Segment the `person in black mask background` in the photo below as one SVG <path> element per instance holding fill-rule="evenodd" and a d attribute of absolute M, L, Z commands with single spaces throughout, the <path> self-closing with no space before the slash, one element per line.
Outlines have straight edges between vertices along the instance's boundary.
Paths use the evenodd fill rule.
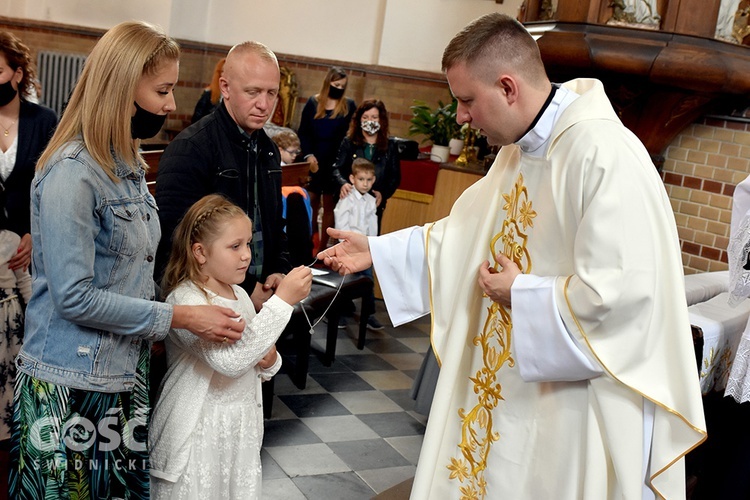
<path fill-rule="evenodd" d="M 3 238 L 4 253 L 11 255 L 6 265 L 9 271 L 28 274 L 32 248 L 30 229 L 30 187 L 37 159 L 49 140 L 57 122 L 57 117 L 52 110 L 30 102 L 30 91 L 36 91 L 31 83 L 35 77 L 29 48 L 12 33 L 0 30 L 0 215 L 7 238 Z M 20 348 L 23 338 L 23 311 L 27 297 L 14 307 L 13 295 L 21 298 L 21 293 L 9 293 L 0 297 L 0 318 L 4 318 L 0 342 L 0 491 L 7 491 L 7 480 L 9 443 L 12 401 L 16 369 L 13 361 Z M 12 243 L 15 248 L 6 248 Z"/>
<path fill-rule="evenodd" d="M 310 199 L 313 211 L 314 233 L 320 234 L 319 250 L 327 248 L 329 239 L 326 229 L 334 224 L 333 208 L 338 197 L 340 187 L 333 177 L 333 166 L 339 146 L 346 135 L 352 117 L 356 108 L 355 102 L 345 96 L 348 80 L 346 72 L 341 67 L 331 67 L 323 82 L 319 93 L 309 98 L 303 109 L 298 134 L 300 138 L 303 157 L 312 164 L 309 187 Z M 317 228 L 317 215 L 322 203 L 323 208 L 322 227 Z"/>
<path fill-rule="evenodd" d="M 186 328 L 207 342 L 228 342 L 240 339 L 245 324 L 233 310 L 215 306 L 173 305 L 155 301 L 154 257 L 160 234 L 157 208 L 145 182 L 146 165 L 139 153 L 139 139 L 155 134 L 175 107 L 173 91 L 178 78 L 179 45 L 158 28 L 143 22 L 124 22 L 110 29 L 94 46 L 55 133 L 39 159 L 31 188 L 31 218 L 33 285 L 27 308 L 24 343 L 16 359 L 17 374 L 11 440 L 10 498 L 68 498 L 84 490 L 92 498 L 147 498 L 149 494 L 149 465 L 147 443 L 149 410 L 149 358 L 151 342 L 164 339 L 171 328 Z"/>
<path fill-rule="evenodd" d="M 0 31 L 0 151 L 0 180 L 5 202 L 3 207 L 8 219 L 9 229 L 21 236 L 21 244 L 16 255 L 9 263 L 11 269 L 28 268 L 31 257 L 31 243 L 29 206 L 30 202 L 29 191 L 37 160 L 52 135 L 58 119 L 52 110 L 29 101 L 35 75 L 29 48 L 10 32 Z"/>

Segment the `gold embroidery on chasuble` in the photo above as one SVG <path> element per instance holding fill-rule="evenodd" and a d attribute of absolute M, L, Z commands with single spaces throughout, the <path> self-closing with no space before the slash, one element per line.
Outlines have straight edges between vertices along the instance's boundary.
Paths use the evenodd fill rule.
<path fill-rule="evenodd" d="M 509 308 L 493 302 L 487 309 L 487 316 L 482 330 L 473 340 L 474 345 L 481 348 L 482 365 L 470 379 L 473 385 L 473 391 L 477 396 L 476 406 L 467 411 L 464 407 L 457 410 L 461 423 L 461 441 L 459 445 L 460 455 L 452 457 L 450 464 L 446 466 L 450 472 L 450 480 L 459 480 L 461 499 L 480 499 L 486 496 L 486 483 L 484 472 L 487 466 L 487 459 L 492 444 L 500 439 L 500 434 L 493 429 L 493 410 L 503 398 L 501 393 L 502 387 L 496 374 L 505 363 L 511 368 L 515 363 L 510 353 L 512 322 Z M 498 270 L 497 254 L 502 253 L 515 262 L 524 274 L 531 271 L 531 262 L 526 245 L 528 228 L 532 227 L 536 213 L 532 208 L 522 174 L 520 174 L 511 192 L 503 194 L 505 217 L 499 232 L 493 236 L 488 246 L 494 262 L 493 269 Z"/>

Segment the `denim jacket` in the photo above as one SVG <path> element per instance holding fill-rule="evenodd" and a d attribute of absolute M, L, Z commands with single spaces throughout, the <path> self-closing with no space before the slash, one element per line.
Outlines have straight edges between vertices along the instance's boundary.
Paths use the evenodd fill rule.
<path fill-rule="evenodd" d="M 161 232 L 155 201 L 147 190 L 143 170 L 135 173 L 125 164 L 118 162 L 115 173 L 120 182 L 113 182 L 95 161 L 81 142 L 73 141 L 60 149 L 42 171 L 37 172 L 31 186 L 31 219 L 33 292 L 27 308 L 24 344 L 16 362 L 18 369 L 38 379 L 73 388 L 102 392 L 118 392 L 132 390 L 135 382 L 135 371 L 142 342 L 162 339 L 167 335 L 172 318 L 173 306 L 155 301 L 154 256 Z"/>

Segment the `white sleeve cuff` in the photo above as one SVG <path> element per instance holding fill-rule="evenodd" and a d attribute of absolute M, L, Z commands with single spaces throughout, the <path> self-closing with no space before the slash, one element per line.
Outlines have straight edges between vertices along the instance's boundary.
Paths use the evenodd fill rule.
<path fill-rule="evenodd" d="M 542 277 L 522 274 L 516 278 L 511 289 L 514 352 L 522 379 L 528 382 L 557 381 L 576 381 L 594 378 L 604 373 L 589 352 L 570 335 L 560 317 L 555 296 L 555 277 Z"/>
<path fill-rule="evenodd" d="M 391 321 L 396 326 L 415 320 L 429 313 L 430 309 L 427 266 L 425 252 L 424 233 L 421 227 L 414 226 L 381 236 L 368 238 L 373 265 Z"/>

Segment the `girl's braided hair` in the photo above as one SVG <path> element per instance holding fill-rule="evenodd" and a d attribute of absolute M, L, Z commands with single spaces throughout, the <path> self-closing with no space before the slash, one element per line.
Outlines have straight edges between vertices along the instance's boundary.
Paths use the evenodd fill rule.
<path fill-rule="evenodd" d="M 171 253 L 162 281 L 162 289 L 164 296 L 168 294 L 184 281 L 192 281 L 202 289 L 204 279 L 199 264 L 195 258 L 192 249 L 194 242 L 209 245 L 218 237 L 225 223 L 237 217 L 248 217 L 243 210 L 223 196 L 218 194 L 212 194 L 202 198 L 190 207 L 176 228 L 173 235 Z"/>

